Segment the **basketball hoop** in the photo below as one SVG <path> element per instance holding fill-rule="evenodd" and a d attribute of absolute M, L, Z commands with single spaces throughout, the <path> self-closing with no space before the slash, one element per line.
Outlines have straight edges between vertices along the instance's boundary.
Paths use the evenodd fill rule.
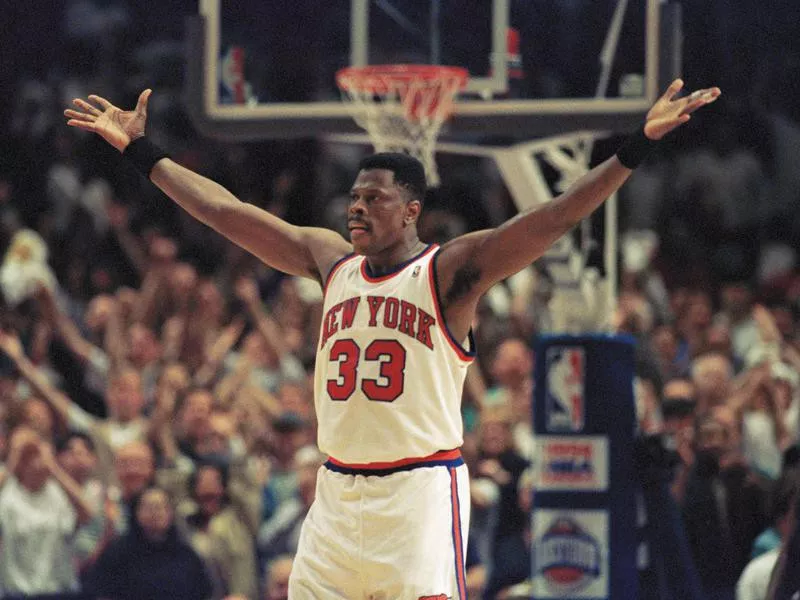
<path fill-rule="evenodd" d="M 377 152 L 405 152 L 420 160 L 425 167 L 429 186 L 436 187 L 439 181 L 434 158 L 435 143 L 444 121 L 452 114 L 455 96 L 467 83 L 468 71 L 464 68 L 433 65 L 373 65 L 361 67 L 348 67 L 337 72 L 336 81 L 343 94 L 344 101 L 350 105 L 353 117 L 357 124 L 366 130 Z"/>

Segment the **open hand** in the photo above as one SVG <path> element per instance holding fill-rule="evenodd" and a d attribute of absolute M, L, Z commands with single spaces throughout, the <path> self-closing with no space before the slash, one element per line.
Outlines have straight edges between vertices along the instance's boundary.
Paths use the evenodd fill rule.
<path fill-rule="evenodd" d="M 147 104 L 152 90 L 147 89 L 140 94 L 136 107 L 133 111 L 124 111 L 103 98 L 95 95 L 87 96 L 94 105 L 82 99 L 76 98 L 72 103 L 80 110 L 66 109 L 63 114 L 68 118 L 67 125 L 96 133 L 121 152 L 125 150 L 129 143 L 145 134 L 145 125 L 147 114 Z"/>
<path fill-rule="evenodd" d="M 690 115 L 700 108 L 715 101 L 721 94 L 721 90 L 717 87 L 698 90 L 689 95 L 678 98 L 677 96 L 683 88 L 684 82 L 680 79 L 676 79 L 648 112 L 644 128 L 644 133 L 649 139 L 658 140 L 674 129 L 690 120 Z"/>

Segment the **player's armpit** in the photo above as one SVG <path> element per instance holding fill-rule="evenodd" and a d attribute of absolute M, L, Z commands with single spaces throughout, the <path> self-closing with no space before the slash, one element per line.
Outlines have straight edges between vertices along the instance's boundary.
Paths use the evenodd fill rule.
<path fill-rule="evenodd" d="M 583 176 L 565 193 L 551 201 L 519 214 L 496 228 L 468 234 L 451 241 L 442 248 L 437 268 L 437 275 L 444 302 L 473 303 L 493 285 L 518 272 L 543 255 L 552 244 L 588 216 L 625 182 L 632 172 L 612 157 Z"/>

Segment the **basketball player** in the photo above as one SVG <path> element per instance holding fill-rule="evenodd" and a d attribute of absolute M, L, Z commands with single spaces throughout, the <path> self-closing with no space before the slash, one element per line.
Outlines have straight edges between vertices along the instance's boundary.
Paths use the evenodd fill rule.
<path fill-rule="evenodd" d="M 123 111 L 99 96 L 73 100 L 77 110 L 65 110 L 69 125 L 99 134 L 187 212 L 278 270 L 318 281 L 325 289 L 324 312 L 316 364 L 315 406 L 319 423 L 319 448 L 330 458 L 318 473 L 315 502 L 304 523 L 290 583 L 291 599 L 466 599 L 464 570 L 469 502 L 467 473 L 459 451 L 462 440 L 460 400 L 466 370 L 474 355 L 470 330 L 478 300 L 491 286 L 529 265 L 622 185 L 658 139 L 688 120 L 691 113 L 719 97 L 718 87 L 679 97 L 683 82 L 676 80 L 650 111 L 643 129 L 629 139 L 616 155 L 586 174 L 558 199 L 521 214 L 494 229 L 470 233 L 439 247 L 423 243 L 416 234 L 426 188 L 424 169 L 417 160 L 401 154 L 376 154 L 363 160 L 352 188 L 348 216 L 350 242 L 330 230 L 296 227 L 252 205 L 241 202 L 220 185 L 177 164 L 144 136 L 149 90 L 142 92 L 134 111 Z"/>

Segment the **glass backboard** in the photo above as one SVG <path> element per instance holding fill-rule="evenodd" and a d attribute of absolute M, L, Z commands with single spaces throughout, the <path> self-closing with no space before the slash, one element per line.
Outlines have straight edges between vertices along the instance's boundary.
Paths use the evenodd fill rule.
<path fill-rule="evenodd" d="M 335 73 L 345 66 L 394 63 L 446 64 L 467 68 L 471 79 L 458 100 L 448 132 L 524 135 L 533 137 L 566 130 L 558 118 L 567 115 L 572 129 L 584 129 L 611 116 L 639 119 L 657 96 L 665 41 L 660 22 L 663 8 L 659 0 L 412 0 L 247 0 L 200 0 L 200 18 L 189 44 L 197 64 L 190 70 L 190 99 L 207 126 L 220 127 L 234 137 L 298 137 L 358 131 L 335 83 Z"/>

